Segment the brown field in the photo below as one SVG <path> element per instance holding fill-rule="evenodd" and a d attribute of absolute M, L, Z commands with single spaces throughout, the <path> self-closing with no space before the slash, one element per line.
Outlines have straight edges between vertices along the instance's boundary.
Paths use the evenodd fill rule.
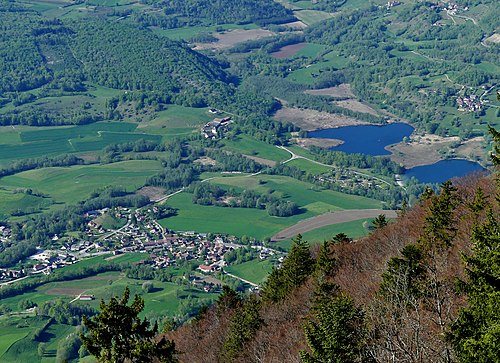
<path fill-rule="evenodd" d="M 137 191 L 137 194 L 142 195 L 147 197 L 152 201 L 158 200 L 159 199 L 165 196 L 165 190 L 164 188 L 148 186 L 144 186 L 146 187 L 143 187 Z"/>
<path fill-rule="evenodd" d="M 364 209 L 362 210 L 347 210 L 327 213 L 301 221 L 296 224 L 281 231 L 272 237 L 271 241 L 281 241 L 295 236 L 298 234 L 310 231 L 319 228 L 335 224 L 343 223 L 366 218 L 374 218 L 381 214 L 385 214 L 387 218 L 396 218 L 397 216 L 396 211 L 392 210 L 368 209 Z"/>
<path fill-rule="evenodd" d="M 281 121 L 289 122 L 299 127 L 303 130 L 308 131 L 346 126 L 370 124 L 367 122 L 341 115 L 307 109 L 290 108 L 285 107 L 277 111 L 274 117 L 276 120 Z"/>
<path fill-rule="evenodd" d="M 442 137 L 435 135 L 427 134 L 422 136 L 420 135 L 412 136 L 410 142 L 406 143 L 401 143 L 389 146 L 386 149 L 393 153 L 391 154 L 390 159 L 395 162 L 401 164 L 407 168 L 435 163 L 443 159 L 442 155 L 439 151 L 443 149 L 448 149 L 450 144 L 454 143 L 460 140 L 458 137 Z"/>
<path fill-rule="evenodd" d="M 307 148 L 311 146 L 315 146 L 328 149 L 334 147 L 341 145 L 343 141 L 335 139 L 319 138 L 297 138 L 292 140 L 298 143 L 296 144 L 302 147 Z"/>
<path fill-rule="evenodd" d="M 271 53 L 272 56 L 279 59 L 285 58 L 293 56 L 307 45 L 307 43 L 303 42 L 301 43 L 291 44 L 283 47 L 278 50 L 278 51 Z"/>
<path fill-rule="evenodd" d="M 306 24 L 301 21 L 297 21 L 293 22 L 282 24 L 280 26 L 295 30 L 302 30 L 306 28 L 307 26 Z"/>
<path fill-rule="evenodd" d="M 342 98 L 355 98 L 355 96 L 351 89 L 351 88 L 350 84 L 340 84 L 339 86 L 320 89 L 318 89 L 306 90 L 305 93 L 313 95 L 318 95 L 335 97 Z"/>
<path fill-rule="evenodd" d="M 366 113 L 371 114 L 376 116 L 379 114 L 376 110 L 369 106 L 360 102 L 360 101 L 353 99 L 348 99 L 350 100 L 334 101 L 334 102 L 337 106 L 341 107 L 357 112 Z"/>
<path fill-rule="evenodd" d="M 276 165 L 276 161 L 258 157 L 256 156 L 244 155 L 244 154 L 242 155 L 246 157 L 249 159 L 253 160 L 258 163 L 264 165 L 268 166 L 273 167 Z"/>
<path fill-rule="evenodd" d="M 227 31 L 223 33 L 216 33 L 212 34 L 219 40 L 214 43 L 196 43 L 195 50 L 210 49 L 219 49 L 230 48 L 239 43 L 251 40 L 257 40 L 262 38 L 269 37 L 275 35 L 275 33 L 271 31 L 263 29 L 251 29 L 249 30 L 237 29 L 235 30 Z"/>
<path fill-rule="evenodd" d="M 500 34 L 496 33 L 485 39 L 485 42 L 493 43 L 497 44 L 500 43 Z"/>

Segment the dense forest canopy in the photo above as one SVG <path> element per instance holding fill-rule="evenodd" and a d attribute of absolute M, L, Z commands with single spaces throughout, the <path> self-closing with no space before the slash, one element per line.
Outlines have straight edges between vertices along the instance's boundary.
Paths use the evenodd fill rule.
<path fill-rule="evenodd" d="M 286 9 L 280 3 L 270 0 L 166 0 L 143 0 L 143 3 L 164 9 L 165 15 L 173 17 L 178 16 L 184 17 L 189 25 L 203 24 L 206 25 L 212 25 L 232 23 L 243 24 L 252 22 L 261 25 L 280 23 L 286 23 L 295 19 L 291 11 Z"/>

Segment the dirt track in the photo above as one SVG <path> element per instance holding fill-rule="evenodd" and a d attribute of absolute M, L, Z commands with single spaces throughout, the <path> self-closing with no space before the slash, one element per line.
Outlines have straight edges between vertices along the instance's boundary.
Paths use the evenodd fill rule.
<path fill-rule="evenodd" d="M 396 211 L 392 210 L 368 209 L 361 209 L 359 210 L 347 210 L 327 213 L 301 221 L 296 224 L 281 231 L 272 237 L 271 241 L 281 241 L 296 236 L 297 234 L 307 232 L 318 228 L 340 223 L 343 223 L 366 218 L 374 218 L 381 214 L 385 214 L 386 218 L 394 218 L 397 216 Z"/>

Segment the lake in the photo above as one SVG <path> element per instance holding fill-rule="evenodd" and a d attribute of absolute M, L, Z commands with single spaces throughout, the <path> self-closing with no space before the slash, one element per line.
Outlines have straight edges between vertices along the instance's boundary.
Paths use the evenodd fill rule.
<path fill-rule="evenodd" d="M 404 123 L 393 123 L 381 126 L 369 125 L 348 126 L 309 132 L 308 136 L 312 138 L 325 138 L 338 139 L 344 141 L 343 144 L 330 149 L 333 151 L 341 151 L 347 153 L 361 153 L 374 156 L 385 155 L 391 155 L 385 148 L 386 146 L 401 142 L 405 136 L 409 137 L 415 129 L 411 126 Z"/>
<path fill-rule="evenodd" d="M 447 160 L 443 160 L 433 164 L 415 167 L 407 170 L 404 176 L 408 178 L 414 177 L 423 183 L 442 183 L 454 177 L 460 177 L 475 172 L 486 171 L 483 167 L 477 163 L 465 160 L 455 159 L 449 159 Z"/>
<path fill-rule="evenodd" d="M 374 156 L 389 155 L 391 154 L 384 148 L 389 145 L 401 142 L 405 136 L 410 136 L 415 128 L 403 123 L 394 123 L 381 126 L 371 125 L 367 125 L 349 126 L 315 131 L 307 133 L 310 138 L 326 138 L 343 140 L 344 144 L 331 148 L 332 151 L 341 151 L 347 153 L 360 153 Z M 404 176 L 408 178 L 414 177 L 423 183 L 441 183 L 454 177 L 460 177 L 475 172 L 486 170 L 478 164 L 470 161 L 458 159 L 448 159 L 433 164 L 415 167 L 407 170 Z"/>

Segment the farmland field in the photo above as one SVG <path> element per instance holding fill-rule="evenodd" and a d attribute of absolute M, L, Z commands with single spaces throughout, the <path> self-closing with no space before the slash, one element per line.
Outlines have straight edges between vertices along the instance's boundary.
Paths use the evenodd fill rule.
<path fill-rule="evenodd" d="M 260 260 L 256 259 L 239 264 L 235 265 L 231 265 L 223 268 L 224 270 L 236 276 L 238 276 L 247 280 L 254 283 L 259 284 L 266 280 L 267 277 L 272 270 L 273 265 L 271 261 L 267 260 Z"/>
<path fill-rule="evenodd" d="M 161 166 L 160 162 L 151 160 L 133 160 L 109 164 L 95 165 L 76 166 L 64 168 L 60 167 L 45 168 L 27 171 L 0 179 L 0 185 L 8 189 L 21 188 L 30 188 L 51 197 L 58 202 L 73 203 L 87 199 L 93 191 L 110 186 L 123 186 L 127 191 L 131 192 L 143 185 L 146 179 L 161 170 Z"/>
<path fill-rule="evenodd" d="M 328 190 L 322 190 L 307 183 L 283 176 L 270 176 L 262 174 L 254 177 L 239 176 L 235 177 L 224 177 L 213 179 L 211 183 L 243 190 L 255 190 L 261 193 L 266 193 L 270 188 L 275 196 L 293 201 L 301 207 L 302 213 L 289 217 L 272 217 L 265 210 L 196 205 L 192 203 L 192 195 L 188 193 L 179 193 L 168 200 L 168 205 L 178 209 L 177 215 L 160 221 L 164 227 L 178 231 L 191 231 L 225 233 L 241 236 L 246 235 L 261 239 L 272 236 L 279 231 L 296 223 L 303 219 L 311 217 L 331 211 L 346 209 L 381 208 L 381 203 L 375 200 Z M 256 224 L 260 228 L 255 228 Z"/>
<path fill-rule="evenodd" d="M 303 22 L 308 25 L 312 25 L 313 24 L 333 17 L 333 15 L 329 13 L 323 11 L 311 10 L 299 10 L 294 12 L 294 14 L 297 18 Z"/>
<path fill-rule="evenodd" d="M 365 225 L 368 225 L 372 219 L 362 219 L 358 220 L 336 224 L 316 229 L 308 232 L 302 233 L 303 240 L 307 241 L 312 244 L 319 243 L 332 238 L 334 236 L 339 233 L 345 233 L 350 238 L 356 239 L 367 235 L 369 232 Z M 272 246 L 278 246 L 288 250 L 291 247 L 292 239 L 288 239 L 281 241 L 272 243 Z"/>
<path fill-rule="evenodd" d="M 135 132 L 137 124 L 121 122 L 100 122 L 92 124 L 79 126 L 38 128 L 16 127 L 0 127 L 0 157 L 3 161 L 26 158 L 31 158 L 43 156 L 53 156 L 61 154 L 88 151 L 97 151 L 111 144 L 128 142 L 143 139 L 158 141 L 161 136 Z"/>
<path fill-rule="evenodd" d="M 279 161 L 286 160 L 289 155 L 286 151 L 277 148 L 273 145 L 268 144 L 264 142 L 256 140 L 246 135 L 239 135 L 235 138 L 230 140 L 224 140 L 223 142 L 226 148 L 229 150 L 252 156 L 255 156 L 270 160 Z"/>

